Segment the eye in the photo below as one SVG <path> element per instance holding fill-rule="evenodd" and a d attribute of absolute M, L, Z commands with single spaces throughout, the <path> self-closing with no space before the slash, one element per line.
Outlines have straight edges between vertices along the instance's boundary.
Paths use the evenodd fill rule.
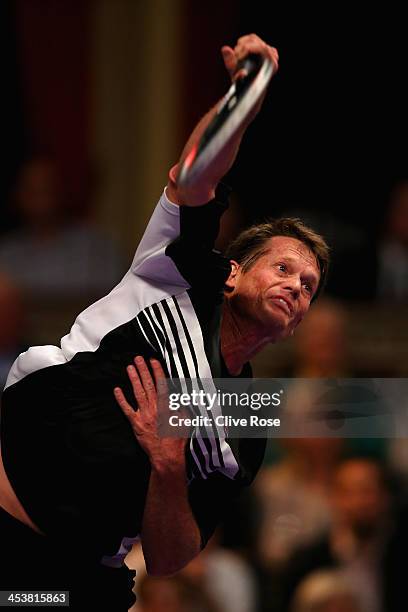
<path fill-rule="evenodd" d="M 306 290 L 308 294 L 312 295 L 313 291 L 311 284 L 307 282 L 306 282 L 302 284 L 304 285 L 303 286 Z"/>
<path fill-rule="evenodd" d="M 285 272 L 287 271 L 287 267 L 286 264 L 282 263 L 280 263 L 278 264 L 278 268 L 281 272 Z"/>

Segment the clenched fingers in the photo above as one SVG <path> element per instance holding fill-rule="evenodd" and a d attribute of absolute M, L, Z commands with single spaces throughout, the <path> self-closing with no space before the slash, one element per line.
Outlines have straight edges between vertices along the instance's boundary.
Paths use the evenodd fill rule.
<path fill-rule="evenodd" d="M 255 34 L 249 34 L 239 38 L 234 48 L 227 46 L 223 46 L 221 50 L 226 68 L 231 76 L 236 77 L 235 73 L 237 69 L 239 62 L 252 53 L 261 55 L 270 59 L 270 60 L 274 65 L 274 71 L 278 70 L 279 57 L 277 49 L 269 45 L 258 36 Z"/>

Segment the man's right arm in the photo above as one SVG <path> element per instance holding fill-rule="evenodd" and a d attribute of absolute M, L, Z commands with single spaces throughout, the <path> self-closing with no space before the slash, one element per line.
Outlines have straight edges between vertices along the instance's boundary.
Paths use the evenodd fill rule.
<path fill-rule="evenodd" d="M 179 205 L 200 206 L 213 199 L 217 185 L 223 177 L 231 168 L 237 155 L 242 138 L 247 128 L 261 108 L 263 101 L 263 96 L 241 127 L 227 143 L 207 169 L 188 186 L 181 187 L 177 182 L 178 173 L 182 163 L 193 147 L 197 143 L 216 113 L 218 104 L 211 109 L 201 120 L 194 129 L 184 148 L 179 161 L 170 171 L 167 189 L 168 196 L 171 201 Z M 268 45 L 255 34 L 251 34 L 242 37 L 237 41 L 237 45 L 233 48 L 227 46 L 221 47 L 225 66 L 233 80 L 240 77 L 240 71 L 237 71 L 239 62 L 250 54 L 258 54 L 264 57 L 268 57 L 274 64 L 276 73 L 278 65 L 278 54 L 276 50 Z"/>
<path fill-rule="evenodd" d="M 160 284 L 184 287 L 188 287 L 189 283 L 180 274 L 176 266 L 166 254 L 166 248 L 180 237 L 184 240 L 189 239 L 194 242 L 197 238 L 196 226 L 200 225 L 199 234 L 206 233 L 201 224 L 201 220 L 198 216 L 195 223 L 183 223 L 181 217 L 186 218 L 180 210 L 181 206 L 186 208 L 199 207 L 214 200 L 217 186 L 234 163 L 243 136 L 249 124 L 260 110 L 263 100 L 261 99 L 239 130 L 228 142 L 204 172 L 185 188 L 178 185 L 177 180 L 181 164 L 208 126 L 217 110 L 216 105 L 204 116 L 194 129 L 183 150 L 179 162 L 171 168 L 167 187 L 156 208 L 137 250 L 131 267 L 133 274 L 148 278 Z M 251 53 L 257 53 L 269 57 L 277 67 L 278 57 L 276 49 L 269 46 L 254 34 L 240 38 L 234 49 L 227 47 L 222 48 L 224 63 L 233 80 L 241 73 L 237 70 L 238 62 Z M 194 236 L 185 236 L 192 231 Z M 194 220 L 190 214 L 189 219 Z"/>

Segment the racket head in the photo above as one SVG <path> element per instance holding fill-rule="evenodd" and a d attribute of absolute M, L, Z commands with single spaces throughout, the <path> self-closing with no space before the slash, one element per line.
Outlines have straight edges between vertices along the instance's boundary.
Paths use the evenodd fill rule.
<path fill-rule="evenodd" d="M 195 143 L 182 163 L 177 182 L 181 186 L 186 186 L 199 179 L 200 174 L 204 173 L 225 145 L 238 131 L 265 91 L 274 72 L 274 64 L 268 59 L 258 55 L 251 55 L 243 61 L 240 67 L 245 69 L 247 74 L 233 83 L 219 104 L 216 114 L 197 143 Z"/>

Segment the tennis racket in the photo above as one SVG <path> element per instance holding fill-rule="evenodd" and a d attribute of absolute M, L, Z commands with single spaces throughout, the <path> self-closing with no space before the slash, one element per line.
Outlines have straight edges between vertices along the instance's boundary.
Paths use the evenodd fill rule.
<path fill-rule="evenodd" d="M 220 103 L 215 116 L 207 127 L 200 139 L 191 150 L 183 162 L 177 182 L 182 186 L 186 186 L 196 179 L 201 173 L 205 171 L 228 141 L 239 129 L 264 92 L 272 76 L 274 69 L 273 63 L 268 59 L 256 54 L 251 54 L 238 64 L 237 70 L 245 70 L 246 74 L 234 82 Z"/>

